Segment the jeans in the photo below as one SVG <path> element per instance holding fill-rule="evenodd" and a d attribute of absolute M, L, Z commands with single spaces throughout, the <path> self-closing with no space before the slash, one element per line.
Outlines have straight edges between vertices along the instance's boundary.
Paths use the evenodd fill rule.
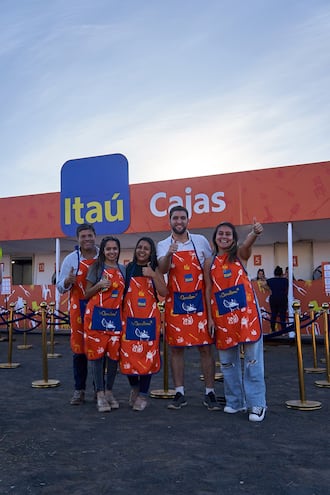
<path fill-rule="evenodd" d="M 116 375 L 117 372 L 118 362 L 108 358 L 102 357 L 96 360 L 91 360 L 90 363 L 94 384 L 95 390 L 97 392 L 107 390 L 112 390 Z M 105 373 L 105 367 L 106 369 L 106 376 Z"/>
<path fill-rule="evenodd" d="M 85 354 L 73 354 L 73 364 L 74 384 L 75 390 L 85 390 L 86 388 L 86 382 L 87 378 L 88 366 L 87 359 Z"/>
<path fill-rule="evenodd" d="M 226 350 L 220 350 L 219 354 L 221 365 L 221 370 L 224 376 L 224 389 L 226 405 L 236 409 L 251 408 L 255 406 L 266 407 L 266 395 L 264 376 L 263 341 L 262 337 L 256 343 L 244 343 L 244 360 L 241 364 L 240 351 L 240 345 Z"/>
<path fill-rule="evenodd" d="M 128 379 L 131 387 L 135 388 L 139 388 L 139 394 L 147 396 L 148 394 L 152 376 L 151 374 L 147 375 L 128 375 Z"/>

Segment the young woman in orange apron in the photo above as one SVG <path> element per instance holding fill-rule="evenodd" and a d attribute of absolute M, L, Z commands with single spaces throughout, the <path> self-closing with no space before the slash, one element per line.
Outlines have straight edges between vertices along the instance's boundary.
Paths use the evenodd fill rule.
<path fill-rule="evenodd" d="M 161 327 L 160 314 L 158 306 L 158 295 L 163 296 L 167 295 L 167 290 L 163 275 L 159 271 L 157 267 L 156 249 L 153 240 L 147 237 L 143 237 L 138 241 L 135 249 L 133 261 L 127 266 L 126 275 L 126 291 L 123 306 L 123 330 L 121 339 L 120 360 L 120 368 L 122 373 L 127 375 L 131 388 L 129 403 L 135 411 L 145 410 L 152 374 L 159 372 L 161 366 L 160 353 L 160 331 Z"/>
<path fill-rule="evenodd" d="M 122 328 L 122 313 L 121 309 L 125 285 L 125 267 L 118 264 L 120 252 L 120 244 L 117 238 L 109 236 L 101 240 L 99 257 L 97 261 L 92 267 L 87 276 L 86 295 L 89 299 L 86 309 L 84 322 L 86 355 L 91 365 L 97 396 L 97 407 L 99 412 L 107 412 L 113 409 L 118 409 L 119 404 L 113 395 L 112 390 L 116 374 L 119 357 L 120 339 Z M 105 382 L 105 366 L 106 368 L 106 385 Z M 106 366 L 104 361 L 106 357 Z"/>
<path fill-rule="evenodd" d="M 260 223 L 255 222 L 252 231 L 238 248 L 238 236 L 235 228 L 230 222 L 223 222 L 216 227 L 213 237 L 215 256 L 207 259 L 204 266 L 204 270 L 206 286 L 206 300 L 208 311 L 208 321 L 210 329 L 215 328 L 216 347 L 219 351 L 221 367 L 224 377 L 224 389 L 226 401 L 224 412 L 230 413 L 245 412 L 248 408 L 250 421 L 262 421 L 265 415 L 266 407 L 263 353 L 263 345 L 261 319 L 259 312 L 258 303 L 245 268 L 251 253 L 251 247 L 263 229 Z M 241 345 L 244 345 L 243 372 L 240 357 Z"/>

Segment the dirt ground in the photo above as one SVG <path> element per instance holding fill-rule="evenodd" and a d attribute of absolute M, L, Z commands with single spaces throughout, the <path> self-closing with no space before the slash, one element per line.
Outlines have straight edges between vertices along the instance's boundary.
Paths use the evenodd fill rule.
<path fill-rule="evenodd" d="M 275 344 L 265 343 L 265 362 L 268 409 L 265 420 L 261 423 L 250 423 L 246 414 L 227 415 L 222 411 L 210 412 L 202 404 L 204 384 L 201 380 L 198 351 L 193 349 L 186 350 L 186 391 L 188 406 L 179 411 L 167 410 L 168 399 L 150 399 L 148 407 L 142 412 L 134 412 L 128 406 L 129 387 L 126 377 L 118 374 L 113 391 L 121 404 L 119 410 L 103 414 L 97 413 L 90 378 L 86 403 L 82 406 L 70 406 L 69 401 L 73 389 L 72 360 L 68 335 L 56 335 L 55 352 L 62 356 L 47 360 L 48 380 L 60 380 L 60 386 L 51 388 L 34 388 L 31 383 L 45 378 L 40 334 L 28 335 L 27 340 L 33 347 L 27 350 L 18 350 L 16 345 L 24 343 L 22 334 L 15 334 L 11 362 L 20 364 L 18 368 L 0 369 L 1 396 L 0 409 L 0 494 L 69 495 L 111 494 L 164 495 L 178 494 L 205 495 L 211 494 L 228 495 L 326 495 L 330 493 L 329 435 L 330 389 L 315 386 L 315 380 L 326 380 L 326 374 L 303 374 L 304 400 L 321 402 L 321 409 L 311 411 L 288 409 L 285 401 L 301 399 L 296 347 L 288 343 Z M 307 344 L 303 344 L 304 367 L 313 367 L 312 347 Z M 8 363 L 8 341 L 0 342 L 0 363 Z M 163 371 L 152 379 L 151 389 L 162 389 L 164 384 Z M 216 393 L 219 398 L 223 397 L 223 383 L 216 381 Z M 319 358 L 325 357 L 322 344 L 318 349 Z"/>

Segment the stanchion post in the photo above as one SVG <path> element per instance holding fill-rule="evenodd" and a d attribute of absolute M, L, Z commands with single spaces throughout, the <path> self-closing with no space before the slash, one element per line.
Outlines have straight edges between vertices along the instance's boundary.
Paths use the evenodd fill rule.
<path fill-rule="evenodd" d="M 175 396 L 175 390 L 169 390 L 168 385 L 168 346 L 166 340 L 165 329 L 164 318 L 163 320 L 165 310 L 164 303 L 159 302 L 158 305 L 159 310 L 161 314 L 163 334 L 163 389 L 154 390 L 150 391 L 150 397 L 155 398 L 170 399 Z"/>
<path fill-rule="evenodd" d="M 54 338 L 54 331 L 55 325 L 54 320 L 54 316 L 55 302 L 52 302 L 49 304 L 50 308 L 50 343 L 51 349 L 50 347 L 51 352 L 46 356 L 49 358 L 58 358 L 62 355 L 58 353 L 54 353 L 54 343 L 55 345 Z"/>
<path fill-rule="evenodd" d="M 321 368 L 317 366 L 317 350 L 316 341 L 315 328 L 315 324 L 314 317 L 315 319 L 314 304 L 309 302 L 308 306 L 310 310 L 311 328 L 312 343 L 313 355 L 313 361 L 314 367 L 312 368 L 305 368 L 305 372 L 308 373 L 321 373 L 325 372 L 325 368 Z"/>
<path fill-rule="evenodd" d="M 20 363 L 13 363 L 12 360 L 13 335 L 13 323 L 14 313 L 15 303 L 10 303 L 9 320 L 9 324 L 7 319 L 8 333 L 8 362 L 6 363 L 0 363 L 0 368 L 4 368 L 8 369 L 20 367 Z M 8 319 L 8 314 L 7 317 Z"/>
<path fill-rule="evenodd" d="M 316 386 L 321 387 L 329 388 L 330 386 L 330 366 L 329 343 L 329 304 L 325 302 L 325 303 L 322 304 L 323 313 L 324 317 L 324 339 L 326 366 L 327 379 L 325 380 L 316 381 L 315 384 Z"/>
<path fill-rule="evenodd" d="M 289 408 L 303 410 L 315 410 L 321 408 L 321 402 L 315 401 L 306 401 L 305 394 L 304 377 L 303 366 L 302 347 L 301 343 L 300 320 L 300 301 L 294 301 L 292 305 L 294 312 L 294 316 L 296 339 L 297 356 L 298 366 L 298 372 L 300 395 L 300 400 L 296 400 L 286 401 L 286 406 Z"/>
<path fill-rule="evenodd" d="M 24 299 L 23 304 L 23 312 L 24 316 L 23 325 L 23 344 L 21 345 L 17 345 L 17 349 L 22 350 L 26 350 L 32 348 L 32 346 L 31 344 L 27 344 L 27 334 L 26 317 L 27 303 Z"/>
<path fill-rule="evenodd" d="M 42 352 L 43 374 L 43 380 L 32 381 L 32 388 L 43 388 L 56 387 L 61 383 L 57 380 L 48 380 L 48 372 L 47 349 L 47 322 L 46 318 L 47 308 L 47 302 L 41 302 L 40 305 L 41 310 L 42 326 Z"/>

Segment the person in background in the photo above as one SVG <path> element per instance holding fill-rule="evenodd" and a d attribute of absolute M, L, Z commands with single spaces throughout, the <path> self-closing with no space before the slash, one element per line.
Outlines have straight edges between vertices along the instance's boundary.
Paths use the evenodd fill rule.
<path fill-rule="evenodd" d="M 265 269 L 259 268 L 257 272 L 257 277 L 254 279 L 253 280 L 258 282 L 258 286 L 260 291 L 264 291 L 265 290 L 267 286 L 267 282 L 264 270 Z"/>
<path fill-rule="evenodd" d="M 205 395 L 203 403 L 210 411 L 221 410 L 217 402 L 214 389 L 214 377 L 215 365 L 212 351 L 213 337 L 208 330 L 204 291 L 204 281 L 203 270 L 204 260 L 211 255 L 211 249 L 208 241 L 204 236 L 197 234 L 192 234 L 187 230 L 188 224 L 188 210 L 182 206 L 173 206 L 169 213 L 171 229 L 171 235 L 158 243 L 157 254 L 160 271 L 168 274 L 168 294 L 165 305 L 166 338 L 171 350 L 171 362 L 172 374 L 176 393 L 173 401 L 167 408 L 172 409 L 180 409 L 187 405 L 184 386 L 184 352 L 186 347 L 197 346 L 200 354 L 201 366 L 205 384 Z"/>
<path fill-rule="evenodd" d="M 267 285 L 271 293 L 269 300 L 270 307 L 271 311 L 271 331 L 274 332 L 276 331 L 276 323 L 278 314 L 280 319 L 281 328 L 284 332 L 286 329 L 286 316 L 288 308 L 288 278 L 283 276 L 283 270 L 280 266 L 276 266 L 274 270 L 274 277 L 267 279 Z"/>
<path fill-rule="evenodd" d="M 120 241 L 116 237 L 108 236 L 102 239 L 97 261 L 91 266 L 86 277 L 86 297 L 88 301 L 85 314 L 84 325 L 86 354 L 91 367 L 97 399 L 97 410 L 102 413 L 119 408 L 119 404 L 112 391 L 117 371 L 119 357 L 120 339 L 122 327 L 122 303 L 125 285 L 125 267 L 118 262 L 120 254 Z"/>
<path fill-rule="evenodd" d="M 155 245 L 152 239 L 148 237 L 141 237 L 136 244 L 133 260 L 126 268 L 126 291 L 123 303 L 123 316 L 124 326 L 121 340 L 120 361 L 120 368 L 122 373 L 127 375 L 131 388 L 129 404 L 135 411 L 143 411 L 147 405 L 147 401 L 152 375 L 158 372 L 161 366 L 160 353 L 160 340 L 161 322 L 158 304 L 158 295 L 165 297 L 167 293 L 167 288 L 163 277 L 158 268 Z"/>
<path fill-rule="evenodd" d="M 207 259 L 204 266 L 204 272 L 206 287 L 206 301 L 210 333 L 214 328 L 216 345 L 218 350 L 224 379 L 224 389 L 226 404 L 223 412 L 231 414 L 249 411 L 249 421 L 258 422 L 264 420 L 266 409 L 262 329 L 261 318 L 257 300 L 250 280 L 246 270 L 247 262 L 251 254 L 252 246 L 263 230 L 262 225 L 254 220 L 253 228 L 242 244 L 238 247 L 238 236 L 235 226 L 228 222 L 222 222 L 216 227 L 213 235 L 214 255 Z M 243 362 L 243 367 L 241 363 L 241 345 L 244 345 Z"/>
<path fill-rule="evenodd" d="M 70 401 L 71 405 L 80 405 L 84 403 L 88 368 L 87 359 L 85 354 L 83 320 L 87 301 L 85 296 L 86 276 L 90 265 L 94 263 L 98 255 L 98 249 L 96 246 L 96 235 L 94 227 L 89 224 L 85 223 L 78 226 L 76 232 L 78 243 L 75 250 L 64 258 L 56 286 L 60 294 L 70 291 L 70 306 L 69 310 L 71 330 L 71 335 L 70 340 L 73 357 L 74 393 Z"/>

